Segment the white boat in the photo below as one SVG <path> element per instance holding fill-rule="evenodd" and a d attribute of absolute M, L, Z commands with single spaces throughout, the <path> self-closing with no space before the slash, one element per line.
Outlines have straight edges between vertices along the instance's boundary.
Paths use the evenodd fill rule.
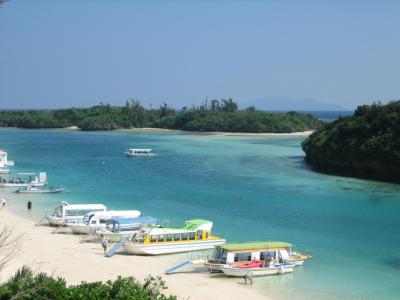
<path fill-rule="evenodd" d="M 7 166 L 14 166 L 14 161 L 10 160 L 8 160 L 8 153 L 5 151 L 0 149 L 0 165 Z"/>
<path fill-rule="evenodd" d="M 6 174 L 10 173 L 10 170 L 5 168 L 0 165 L 0 174 Z"/>
<path fill-rule="evenodd" d="M 132 240 L 124 243 L 124 251 L 129 254 L 150 255 L 155 255 L 175 253 L 211 249 L 218 245 L 226 243 L 226 240 L 211 234 L 211 231 L 213 223 L 207 220 L 198 219 L 188 221 L 180 228 L 167 228 L 161 227 L 153 228 L 149 228 L 144 231 L 134 236 Z"/>
<path fill-rule="evenodd" d="M 59 193 L 64 191 L 66 189 L 63 187 L 40 187 L 32 186 L 28 186 L 26 187 L 20 188 L 16 191 L 17 193 L 26 194 L 34 194 L 53 193 Z"/>
<path fill-rule="evenodd" d="M 74 234 L 86 234 L 95 233 L 98 229 L 106 227 L 107 220 L 115 219 L 132 218 L 136 218 L 140 216 L 141 212 L 137 210 L 128 210 L 126 211 L 105 211 L 91 212 L 87 214 L 83 217 L 82 221 L 74 224 L 68 224 Z"/>
<path fill-rule="evenodd" d="M 110 242 L 118 242 L 122 240 L 131 238 L 133 235 L 138 233 L 140 229 L 145 229 L 146 226 L 157 226 L 157 219 L 149 216 L 139 216 L 141 217 L 134 218 L 118 219 L 114 219 L 107 221 L 106 226 L 103 228 L 96 230 L 96 235 L 99 239 L 104 235 Z"/>
<path fill-rule="evenodd" d="M 275 265 L 274 263 L 268 266 L 264 266 L 264 262 L 260 261 L 254 261 L 243 264 L 235 266 L 229 265 L 222 266 L 221 269 L 225 275 L 233 277 L 242 277 L 246 276 L 251 277 L 271 275 L 276 275 L 281 274 L 292 273 L 295 266 L 294 264 L 279 264 Z"/>
<path fill-rule="evenodd" d="M 292 244 L 285 242 L 268 241 L 264 242 L 240 243 L 230 243 L 216 247 L 213 254 L 212 258 L 207 260 L 205 265 L 210 272 L 221 272 L 223 266 L 233 266 L 256 260 L 265 261 L 273 261 L 276 263 L 283 263 L 293 264 L 297 266 L 303 265 L 304 261 L 313 258 L 309 255 L 292 251 Z"/>
<path fill-rule="evenodd" d="M 73 204 L 71 205 L 67 202 L 63 201 L 60 206 L 56 207 L 53 213 L 50 214 L 46 213 L 46 218 L 50 226 L 65 226 L 70 223 L 76 223 L 82 220 L 85 215 L 90 212 L 105 211 L 108 209 L 102 204 Z"/>
<path fill-rule="evenodd" d="M 152 149 L 138 149 L 130 148 L 132 149 L 127 149 L 125 153 L 127 156 L 131 156 L 146 157 L 157 156 L 158 154 L 152 152 Z"/>
<path fill-rule="evenodd" d="M 38 176 L 36 173 L 17 173 L 15 178 L 10 176 L 7 178 L 0 176 L 0 187 L 26 187 L 28 186 L 39 187 L 43 186 L 47 184 L 47 176 L 46 172 L 40 172 Z"/>

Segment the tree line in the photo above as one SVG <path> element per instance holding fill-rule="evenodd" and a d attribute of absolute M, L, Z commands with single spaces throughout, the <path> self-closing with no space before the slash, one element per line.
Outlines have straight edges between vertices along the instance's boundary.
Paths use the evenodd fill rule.
<path fill-rule="evenodd" d="M 341 118 L 331 123 L 327 124 L 308 137 L 302 144 L 303 149 L 306 154 L 306 161 L 316 169 L 321 171 L 330 172 L 356 177 L 377 179 L 391 181 L 400 182 L 400 101 L 392 101 L 385 105 L 379 103 L 375 103 L 371 105 L 362 105 L 357 108 L 353 116 Z"/>
<path fill-rule="evenodd" d="M 139 101 L 132 100 L 128 101 L 122 106 L 112 106 L 108 104 L 102 104 L 86 108 L 74 108 L 50 110 L 9 110 L 0 112 L 0 126 L 5 127 L 34 128 L 62 128 L 74 126 L 86 131 L 101 130 L 109 130 L 150 127 L 157 128 L 176 129 L 188 131 L 203 131 L 252 132 L 256 133 L 267 132 L 286 133 L 313 129 L 321 127 L 323 123 L 312 115 L 294 112 L 280 113 L 275 113 L 260 111 L 253 107 L 239 110 L 237 103 L 230 99 L 207 101 L 198 106 L 187 107 L 177 110 L 165 103 L 156 109 L 147 109 L 142 106 Z"/>

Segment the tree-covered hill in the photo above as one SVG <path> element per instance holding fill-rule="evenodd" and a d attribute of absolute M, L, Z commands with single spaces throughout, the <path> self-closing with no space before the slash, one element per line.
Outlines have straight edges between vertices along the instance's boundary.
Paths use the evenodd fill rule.
<path fill-rule="evenodd" d="M 323 122 L 311 115 L 293 112 L 283 113 L 270 113 L 256 110 L 253 106 L 243 110 L 238 110 L 238 104 L 230 100 L 214 100 L 196 107 L 189 108 L 185 107 L 178 111 L 165 104 L 156 109 L 146 109 L 137 101 L 126 102 L 125 106 L 112 106 L 108 104 L 103 104 L 87 108 L 75 108 L 51 110 L 10 110 L 0 112 L 0 126 L 5 127 L 34 128 L 61 128 L 76 126 L 83 130 L 108 130 L 149 127 L 158 128 L 177 129 L 189 131 L 202 131 L 253 132 L 272 132 L 281 133 L 303 131 L 317 128 L 322 126 Z"/>
<path fill-rule="evenodd" d="M 306 154 L 306 161 L 317 170 L 358 177 L 400 182 L 400 101 L 393 101 L 385 105 L 378 104 L 358 106 L 353 116 L 342 118 L 328 124 L 316 131 L 301 144 Z"/>

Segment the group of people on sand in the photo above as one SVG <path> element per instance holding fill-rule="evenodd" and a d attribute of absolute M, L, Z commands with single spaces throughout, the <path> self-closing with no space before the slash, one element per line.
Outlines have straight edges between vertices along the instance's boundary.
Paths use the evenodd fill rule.
<path fill-rule="evenodd" d="M 0 182 L 3 183 L 24 183 L 23 179 L 19 177 L 17 177 L 14 181 L 14 177 L 10 177 L 8 180 L 4 178 L 3 179 L 0 175 Z"/>

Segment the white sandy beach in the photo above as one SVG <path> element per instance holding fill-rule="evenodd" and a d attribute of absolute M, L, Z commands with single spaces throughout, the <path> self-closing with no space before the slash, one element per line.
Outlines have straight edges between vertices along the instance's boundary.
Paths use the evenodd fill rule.
<path fill-rule="evenodd" d="M 54 228 L 37 224 L 28 214 L 24 217 L 14 214 L 11 207 L 0 208 L 0 228 L 5 224 L 13 226 L 15 235 L 23 234 L 20 252 L 0 274 L 0 280 L 4 281 L 12 275 L 23 265 L 29 266 L 37 272 L 41 271 L 65 278 L 69 284 L 75 284 L 84 281 L 104 281 L 110 279 L 115 279 L 118 275 L 134 277 L 142 281 L 148 274 L 155 275 L 161 275 L 166 281 L 168 288 L 166 294 L 177 295 L 179 299 L 257 299 L 268 299 L 258 292 L 254 286 L 244 284 L 243 280 L 227 278 L 203 272 L 193 272 L 193 268 L 182 269 L 183 273 L 171 275 L 163 275 L 166 269 L 184 260 L 188 255 L 184 256 L 170 255 L 154 257 L 117 254 L 110 258 L 104 257 L 100 245 L 96 243 L 86 243 L 80 242 L 81 237 L 70 234 L 54 233 Z M 67 228 L 61 231 L 67 232 Z"/>

